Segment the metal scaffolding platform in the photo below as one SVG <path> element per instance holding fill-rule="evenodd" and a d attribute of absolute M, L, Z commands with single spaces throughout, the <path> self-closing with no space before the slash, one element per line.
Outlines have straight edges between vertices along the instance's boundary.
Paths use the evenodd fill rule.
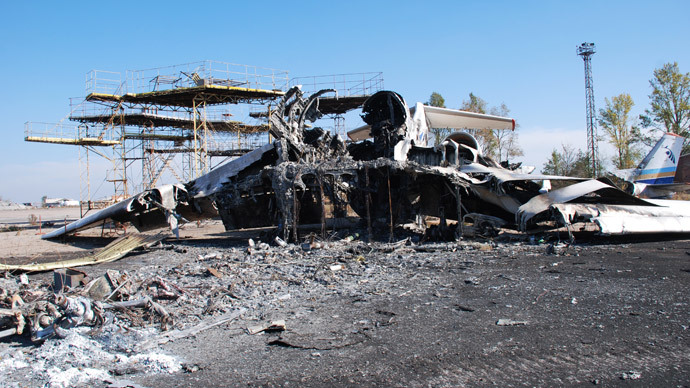
<path fill-rule="evenodd" d="M 25 135 L 24 140 L 30 142 L 35 142 L 71 145 L 88 146 L 111 147 L 120 144 L 121 140 L 109 137 L 104 137 L 104 133 L 99 134 L 89 133 L 88 128 L 74 124 L 61 124 L 30 122 L 25 123 L 25 124 Z"/>
<path fill-rule="evenodd" d="M 187 108 L 194 108 L 194 101 L 205 101 L 207 105 L 224 104 L 254 103 L 258 102 L 263 103 L 284 95 L 284 91 L 276 90 L 268 90 L 216 85 L 201 85 L 203 86 L 185 87 L 168 90 L 139 93 L 129 93 L 122 95 L 99 93 L 91 93 L 87 95 L 86 100 L 93 101 L 142 105 L 171 106 Z"/>
<path fill-rule="evenodd" d="M 246 104 L 262 106 L 285 94 L 289 80 L 287 71 L 213 61 L 203 61 L 151 69 L 120 72 L 93 70 L 86 75 L 86 98 L 72 100 L 69 118 L 76 125 L 58 124 L 26 123 L 25 141 L 81 146 L 80 157 L 82 185 L 88 188 L 82 191 L 81 201 L 90 202 L 89 154 L 94 152 L 112 162 L 112 169 L 108 172 L 106 180 L 114 184 L 114 200 L 132 195 L 131 189 L 144 190 L 157 185 L 165 170 L 178 181 L 189 181 L 209 171 L 212 165 L 211 158 L 216 157 L 225 159 L 242 155 L 269 140 L 267 124 L 231 120 L 230 107 Z M 137 161 L 141 161 L 141 168 L 136 168 Z"/>
<path fill-rule="evenodd" d="M 322 96 L 318 101 L 320 111 L 334 120 L 336 132 L 344 130 L 344 113 L 361 106 L 369 96 L 383 88 L 382 73 L 343 74 L 289 79 L 287 71 L 213 61 L 203 61 L 150 69 L 121 72 L 93 70 L 86 76 L 86 98 L 71 99 L 69 119 L 73 124 L 26 123 L 25 141 L 80 146 L 81 203 L 92 203 L 89 160 L 93 153 L 110 161 L 112 165 L 105 180 L 114 184 L 113 200 L 119 200 L 157 185 L 165 177 L 178 182 L 190 181 L 210 171 L 213 166 L 256 149 L 270 141 L 268 118 L 273 100 L 283 96 L 289 87 L 300 84 L 307 94 L 322 89 L 334 89 L 335 93 Z M 219 158 L 220 162 L 213 162 L 211 158 Z"/>
<path fill-rule="evenodd" d="M 184 155 L 180 174 L 184 180 L 190 180 L 208 172 L 211 166 L 210 158 L 230 149 L 243 150 L 241 143 L 248 143 L 241 137 L 268 131 L 268 125 L 250 125 L 226 119 L 227 114 L 218 115 L 211 107 L 244 104 L 265 104 L 283 95 L 288 83 L 287 71 L 212 61 L 204 61 L 158 68 L 125 72 L 125 81 L 118 85 L 116 81 L 121 78 L 119 73 L 92 71 L 87 78 L 87 95 L 85 103 L 111 109 L 108 113 L 72 115 L 71 119 L 85 123 L 97 123 L 118 126 L 134 126 L 141 129 L 135 137 L 130 130 L 122 133 L 125 140 L 140 140 L 145 171 L 151 170 L 145 165 L 155 163 L 156 150 L 173 150 Z M 145 188 L 156 183 L 149 177 L 144 177 Z M 160 134 L 167 129 L 178 132 Z M 173 146 L 166 142 L 174 141 Z"/>
<path fill-rule="evenodd" d="M 126 113 L 120 115 L 104 114 L 82 115 L 74 115 L 70 116 L 70 120 L 84 123 L 99 124 L 106 124 L 112 120 L 114 125 L 136 126 L 141 127 L 172 128 L 177 128 L 189 130 L 194 130 L 194 122 L 193 118 L 178 117 L 162 114 L 142 112 L 140 113 Z M 260 132 L 265 132 L 269 129 L 267 125 L 251 125 L 245 124 L 239 121 L 207 120 L 207 124 L 213 128 L 213 131 L 222 132 L 228 132 L 248 134 Z"/>

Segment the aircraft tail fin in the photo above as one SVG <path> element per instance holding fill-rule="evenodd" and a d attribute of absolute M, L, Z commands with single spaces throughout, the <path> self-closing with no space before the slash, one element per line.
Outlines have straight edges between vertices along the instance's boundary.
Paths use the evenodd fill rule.
<path fill-rule="evenodd" d="M 633 181 L 638 183 L 653 184 L 666 184 L 673 183 L 680 155 L 685 138 L 681 136 L 671 133 L 665 133 L 648 154 L 642 161 L 637 168 L 639 172 Z"/>

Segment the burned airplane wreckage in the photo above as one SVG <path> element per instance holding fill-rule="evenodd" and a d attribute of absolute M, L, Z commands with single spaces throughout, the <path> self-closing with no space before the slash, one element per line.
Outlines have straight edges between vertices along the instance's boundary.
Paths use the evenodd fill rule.
<path fill-rule="evenodd" d="M 324 130 L 310 125 L 332 108 L 334 90 L 323 90 L 308 97 L 297 87 L 289 90 L 270 115 L 270 132 L 276 140 L 225 164 L 186 184 L 169 185 L 149 190 L 43 236 L 52 238 L 101 224 L 107 220 L 132 223 L 139 231 L 168 226 L 176 230 L 178 221 L 189 221 L 219 216 L 227 230 L 276 226 L 276 234 L 287 240 L 298 241 L 298 224 L 321 224 L 324 231 L 326 219 L 345 217 L 350 209 L 360 217 L 372 238 L 373 230 L 389 229 L 391 233 L 396 225 L 414 222 L 421 226 L 426 216 L 440 218 L 441 231 L 437 238 L 456 238 L 462 235 L 463 221 L 472 221 L 475 225 L 502 226 L 529 232 L 546 223 L 552 227 L 567 227 L 569 231 L 589 230 L 604 235 L 618 235 L 634 233 L 690 233 L 690 203 L 685 201 L 643 200 L 625 193 L 609 182 L 570 177 L 526 174 L 505 168 L 482 154 L 477 140 L 463 129 L 514 130 L 514 119 L 415 104 L 409 109 L 401 95 L 391 91 L 380 91 L 363 102 L 361 116 L 366 125 L 350 132 L 348 144 Z M 430 128 L 449 128 L 457 130 L 438 144 L 429 145 Z M 543 180 L 558 181 L 565 187 L 544 193 L 541 184 Z M 459 221 L 448 228 L 447 220 Z"/>

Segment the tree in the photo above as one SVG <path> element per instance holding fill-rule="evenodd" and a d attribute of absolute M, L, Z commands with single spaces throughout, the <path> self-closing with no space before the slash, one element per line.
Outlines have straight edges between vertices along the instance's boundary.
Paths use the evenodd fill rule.
<path fill-rule="evenodd" d="M 594 174 L 592 172 L 590 159 L 590 155 L 582 150 L 578 150 L 576 156 L 575 161 L 572 167 L 570 176 L 589 178 L 593 176 L 600 176 L 604 173 L 602 168 L 603 164 L 601 160 L 598 161 L 597 164 L 598 171 Z"/>
<path fill-rule="evenodd" d="M 645 127 L 652 127 L 667 132 L 671 132 L 686 137 L 690 135 L 688 127 L 690 126 L 690 73 L 681 74 L 677 62 L 664 64 L 662 68 L 654 70 L 654 76 L 649 85 L 653 88 L 650 98 L 651 107 L 645 111 L 645 115 L 640 116 Z M 686 144 L 683 149 L 684 153 L 690 151 L 690 144 Z"/>
<path fill-rule="evenodd" d="M 516 131 L 481 129 L 468 129 L 468 132 L 476 138 L 482 151 L 483 155 L 491 157 L 500 161 L 523 155 L 523 151 L 519 145 Z M 497 107 L 488 108 L 488 104 L 481 98 L 470 92 L 469 99 L 462 102 L 461 110 L 484 114 L 488 113 L 494 115 L 507 117 L 510 112 L 504 102 Z"/>
<path fill-rule="evenodd" d="M 496 155 L 500 161 L 506 161 L 512 158 L 524 155 L 522 148 L 519 146 L 517 132 L 505 130 L 493 130 L 492 133 L 496 141 Z M 510 112 L 505 103 L 503 103 L 498 107 L 492 108 L 490 112 L 492 115 L 508 117 Z M 517 124 L 515 130 L 518 127 Z"/>
<path fill-rule="evenodd" d="M 444 99 L 440 94 L 436 92 L 431 93 L 429 101 L 424 104 L 427 105 L 435 107 L 446 108 Z"/>
<path fill-rule="evenodd" d="M 550 159 L 547 161 L 542 169 L 542 174 L 581 177 L 591 177 L 590 170 L 591 169 L 588 155 L 581 150 L 575 150 L 572 146 L 561 144 L 562 152 L 557 151 L 554 147 Z"/>
<path fill-rule="evenodd" d="M 497 141 L 492 130 L 486 129 L 468 129 L 468 132 L 477 139 L 483 155 L 492 157 L 496 157 L 497 145 Z M 464 100 L 461 106 L 460 110 L 483 114 L 487 114 L 487 102 L 472 93 L 469 93 L 469 100 Z"/>
<path fill-rule="evenodd" d="M 600 109 L 599 120 L 600 127 L 604 129 L 609 142 L 615 147 L 617 154 L 612 160 L 618 169 L 634 168 L 640 156 L 640 151 L 636 146 L 640 141 L 640 134 L 639 130 L 636 126 L 629 123 L 629 113 L 634 104 L 633 100 L 629 94 L 624 93 L 610 99 L 605 99 L 606 109 Z"/>
<path fill-rule="evenodd" d="M 436 92 L 432 92 L 430 96 L 429 101 L 424 104 L 435 107 L 445 108 L 445 102 L 444 98 L 440 94 Z M 434 134 L 435 144 L 440 144 L 443 139 L 451 133 L 451 130 L 448 128 L 430 128 L 430 132 Z"/>
<path fill-rule="evenodd" d="M 484 114 L 487 112 L 487 104 L 484 100 L 470 92 L 469 97 L 471 99 L 463 101 L 462 105 L 460 109 L 461 110 L 467 111 Z"/>

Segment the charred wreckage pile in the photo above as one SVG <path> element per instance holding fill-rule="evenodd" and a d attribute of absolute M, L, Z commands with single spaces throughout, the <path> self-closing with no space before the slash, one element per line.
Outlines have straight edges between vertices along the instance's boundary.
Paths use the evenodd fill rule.
<path fill-rule="evenodd" d="M 587 231 L 605 235 L 644 233 L 690 233 L 690 206 L 686 201 L 642 200 L 620 190 L 608 180 L 591 180 L 571 177 L 528 174 L 506 168 L 483 155 L 476 139 L 462 129 L 514 130 L 514 119 L 415 104 L 411 109 L 398 93 L 382 90 L 364 101 L 361 116 L 366 125 L 350 132 L 349 137 L 355 141 L 348 144 L 320 128 L 309 126 L 329 109 L 325 95 L 336 91 L 324 89 L 307 98 L 297 86 L 289 90 L 270 115 L 270 131 L 275 141 L 227 163 L 186 184 L 168 185 L 149 190 L 48 234 L 43 238 L 54 238 L 111 220 L 131 223 L 141 231 L 170 225 L 174 232 L 179 222 L 220 216 L 227 230 L 258 227 L 277 226 L 276 235 L 287 241 L 299 241 L 298 226 L 302 224 L 321 224 L 324 232 L 327 219 L 339 219 L 354 211 L 366 225 L 368 238 L 373 240 L 375 230 L 388 230 L 391 240 L 396 226 L 414 222 L 424 229 L 427 216 L 441 219 L 435 238 L 454 239 L 462 236 L 465 222 L 484 229 L 507 227 L 527 232 L 548 226 L 565 227 L 570 232 Z M 431 145 L 429 141 L 430 128 L 458 129 L 439 144 Z M 546 180 L 558 183 L 562 188 L 545 193 L 541 183 Z"/>
<path fill-rule="evenodd" d="M 249 311 L 257 321 L 266 318 L 266 298 L 278 303 L 310 291 L 306 287 L 324 287 L 344 276 L 372 276 L 372 282 L 351 282 L 347 292 L 362 293 L 362 284 L 378 287 L 391 276 L 370 270 L 361 251 L 379 249 L 392 251 L 424 249 L 407 239 L 395 244 L 367 245 L 353 237 L 314 245 L 314 235 L 299 236 L 300 224 L 321 225 L 321 238 L 325 238 L 327 222 L 345 218 L 353 212 L 360 217 L 360 228 L 368 240 L 395 239 L 399 225 L 415 225 L 426 232 L 422 240 L 459 240 L 462 236 L 494 233 L 501 227 L 524 232 L 563 227 L 571 234 L 585 231 L 608 235 L 643 233 L 689 233 L 690 207 L 686 201 L 643 200 L 630 195 L 606 181 L 557 176 L 527 174 L 506 168 L 482 154 L 477 141 L 468 132 L 454 132 L 436 146 L 428 143 L 430 128 L 514 130 L 514 119 L 426 106 L 420 103 L 409 109 L 399 93 L 380 91 L 363 102 L 361 115 L 366 125 L 348 133 L 353 142 L 347 144 L 320 128 L 309 126 L 327 111 L 327 89 L 306 98 L 299 88 L 290 89 L 269 117 L 275 141 L 227 163 L 186 184 L 168 185 L 149 190 L 42 236 L 51 239 L 111 221 L 128 222 L 143 231 L 169 226 L 177 232 L 178 224 L 220 216 L 227 230 L 275 226 L 271 240 L 281 247 L 250 243 L 245 252 L 195 252 L 196 259 L 190 261 L 182 255 L 175 265 L 167 258 L 136 275 L 111 270 L 71 294 L 63 293 L 65 281 L 80 273 L 57 272 L 52 294 L 47 286 L 31 290 L 27 278 L 20 278 L 20 290 L 6 278 L 0 284 L 2 337 L 27 332 L 38 343 L 52 337 L 70 338 L 70 329 L 81 326 L 97 326 L 103 341 L 135 352 L 160 368 L 175 372 L 182 367 L 147 351 L 161 344 L 232 320 Z M 156 321 L 167 334 L 141 335 L 128 343 L 112 344 L 111 332 L 121 330 L 124 321 L 141 325 L 146 321 Z M 118 242 L 95 263 L 115 260 L 134 247 L 157 243 L 160 249 L 177 249 L 160 245 L 161 238 L 135 238 Z M 306 251 L 326 247 L 345 252 L 335 263 L 333 255 Z M 563 187 L 546 193 L 542 190 L 544 180 L 561 182 Z M 118 356 L 125 368 L 142 361 Z M 303 236 L 313 239 L 305 248 L 285 242 L 300 243 Z M 279 320 L 258 329 L 282 329 Z M 485 250 L 459 242 L 455 249 Z M 263 268 L 274 268 L 270 280 L 261 272 Z M 426 228 L 429 216 L 438 220 L 438 225 Z M 194 286 L 201 278 L 209 287 Z M 406 260 L 423 260 L 411 254 Z M 24 270 L 47 270 L 45 266 Z M 82 259 L 71 266 L 87 264 Z"/>

